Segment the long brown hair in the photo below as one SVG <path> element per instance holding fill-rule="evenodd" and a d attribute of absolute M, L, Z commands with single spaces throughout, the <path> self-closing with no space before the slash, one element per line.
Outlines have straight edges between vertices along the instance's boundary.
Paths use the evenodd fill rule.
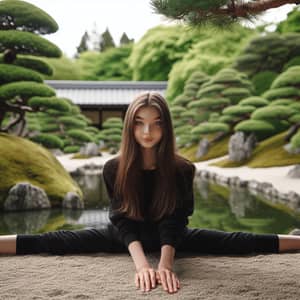
<path fill-rule="evenodd" d="M 144 107 L 154 107 L 159 111 L 162 124 L 162 137 L 160 141 L 156 146 L 156 154 L 157 170 L 155 178 L 155 187 L 151 204 L 149 208 L 149 214 L 153 220 L 159 220 L 162 216 L 170 214 L 173 212 L 176 206 L 175 184 L 176 169 L 184 164 L 191 164 L 190 162 L 176 153 L 176 148 L 171 116 L 167 102 L 161 94 L 154 92 L 147 92 L 137 96 L 129 106 L 125 115 L 121 145 L 118 158 L 118 167 L 114 189 L 116 195 L 122 199 L 119 211 L 125 213 L 127 217 L 137 220 L 144 220 L 141 209 L 140 194 L 140 188 L 142 185 L 140 181 L 142 168 L 142 156 L 141 147 L 134 138 L 134 124 L 135 116 L 139 108 Z"/>

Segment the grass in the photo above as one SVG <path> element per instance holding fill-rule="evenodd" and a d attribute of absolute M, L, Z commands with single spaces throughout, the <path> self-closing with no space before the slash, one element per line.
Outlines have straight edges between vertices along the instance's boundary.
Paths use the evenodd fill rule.
<path fill-rule="evenodd" d="M 55 206 L 59 206 L 65 195 L 68 191 L 73 191 L 82 196 L 82 192 L 79 187 L 55 157 L 45 148 L 26 139 L 4 133 L 0 133 L 0 172 L 1 176 L 0 185 L 0 205 L 1 205 L 10 188 L 20 182 L 28 182 L 45 190 L 53 207 Z"/>
<path fill-rule="evenodd" d="M 222 160 L 216 163 L 212 163 L 211 165 L 221 167 L 237 167 L 242 165 L 254 168 L 270 167 L 281 166 L 285 166 L 292 165 L 300 163 L 300 154 L 289 154 L 283 147 L 286 143 L 284 140 L 285 135 L 286 137 L 287 131 L 281 133 L 267 139 L 259 143 L 253 152 L 252 156 L 246 161 L 242 163 L 238 163 L 230 161 L 227 159 Z"/>

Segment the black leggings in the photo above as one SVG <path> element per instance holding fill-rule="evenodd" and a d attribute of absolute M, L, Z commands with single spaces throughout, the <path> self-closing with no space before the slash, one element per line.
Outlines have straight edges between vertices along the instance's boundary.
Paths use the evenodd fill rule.
<path fill-rule="evenodd" d="M 109 223 L 104 229 L 96 229 L 90 228 L 78 230 L 62 230 L 38 234 L 17 234 L 16 254 L 26 254 L 49 253 L 57 255 L 86 253 L 103 252 L 116 253 L 129 252 L 125 245 L 121 241 L 116 228 Z M 277 234 L 258 234 L 243 232 L 226 232 L 217 230 L 213 230 L 194 228 L 186 228 L 184 234 L 182 242 L 176 247 L 176 251 L 189 252 L 208 254 L 238 254 L 261 253 L 279 253 L 279 239 Z M 143 234 L 140 239 L 145 252 L 160 251 L 160 243 L 157 234 Z"/>

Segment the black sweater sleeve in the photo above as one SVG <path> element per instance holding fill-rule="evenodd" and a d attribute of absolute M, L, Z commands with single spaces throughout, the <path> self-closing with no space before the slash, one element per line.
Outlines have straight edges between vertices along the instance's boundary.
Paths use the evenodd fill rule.
<path fill-rule="evenodd" d="M 117 227 L 121 238 L 121 239 L 127 248 L 131 242 L 139 239 L 138 231 L 137 230 L 138 226 L 137 225 L 137 221 L 132 220 L 128 218 L 122 213 L 121 213 L 116 210 L 120 205 L 120 201 L 114 196 L 113 189 L 115 180 L 116 172 L 116 168 L 114 164 L 114 159 L 113 159 L 106 162 L 103 168 L 103 176 L 107 191 L 110 199 L 109 212 L 109 218 L 112 224 Z"/>
<path fill-rule="evenodd" d="M 187 168 L 183 172 L 179 177 L 180 182 L 177 183 L 181 191 L 177 197 L 183 197 L 182 205 L 177 205 L 176 209 L 171 215 L 163 217 L 158 223 L 158 227 L 160 238 L 160 242 L 161 246 L 167 244 L 172 246 L 175 248 L 179 245 L 183 237 L 183 233 L 185 228 L 188 223 L 188 216 L 192 215 L 194 210 L 193 180 L 195 173 L 195 166 L 191 164 L 191 167 Z"/>

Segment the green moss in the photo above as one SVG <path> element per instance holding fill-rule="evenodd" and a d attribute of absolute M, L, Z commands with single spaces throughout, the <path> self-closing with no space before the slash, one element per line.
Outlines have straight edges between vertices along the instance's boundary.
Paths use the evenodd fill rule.
<path fill-rule="evenodd" d="M 225 137 L 221 140 L 213 144 L 210 148 L 207 154 L 200 158 L 196 159 L 196 153 L 198 148 L 198 144 L 196 144 L 192 145 L 187 148 L 184 148 L 180 149 L 179 153 L 191 161 L 195 162 L 204 161 L 226 155 L 228 152 L 228 148 L 229 136 Z M 210 140 L 216 136 L 213 134 L 207 135 L 204 136 Z"/>
<path fill-rule="evenodd" d="M 284 138 L 287 134 L 286 130 L 285 132 L 278 134 L 259 143 L 260 144 L 256 147 L 248 161 L 241 163 L 232 162 L 227 159 L 211 164 L 212 165 L 222 167 L 237 167 L 243 165 L 255 168 L 280 166 L 284 166 L 298 164 L 300 163 L 300 154 L 289 154 L 283 147 L 286 143 L 284 140 Z"/>
<path fill-rule="evenodd" d="M 0 199 L 5 199 L 2 196 L 7 194 L 10 188 L 19 182 L 28 182 L 45 190 L 53 206 L 59 206 L 64 197 L 67 192 L 72 191 L 77 192 L 82 198 L 82 192 L 77 184 L 73 180 L 56 158 L 46 149 L 28 140 L 18 137 L 2 133 L 0 133 L 0 172 L 1 176 L 0 185 Z"/>

